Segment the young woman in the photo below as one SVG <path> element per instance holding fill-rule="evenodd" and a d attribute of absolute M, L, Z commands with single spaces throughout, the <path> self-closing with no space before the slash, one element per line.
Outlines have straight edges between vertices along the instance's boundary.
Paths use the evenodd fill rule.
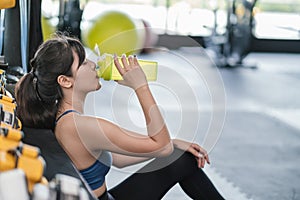
<path fill-rule="evenodd" d="M 117 82 L 133 89 L 143 110 L 147 128 L 147 136 L 123 128 L 105 119 L 84 115 L 85 98 L 89 92 L 95 91 L 101 88 L 95 69 L 96 64 L 86 58 L 85 51 L 81 43 L 76 39 L 61 35 L 57 36 L 46 41 L 40 46 L 31 62 L 32 71 L 21 78 L 16 88 L 16 99 L 18 106 L 17 114 L 24 126 L 28 127 L 50 129 L 54 130 L 56 138 L 67 153 L 98 199 L 119 199 L 142 200 L 149 199 L 154 200 L 162 198 L 170 188 L 179 183 L 185 193 L 193 199 L 223 199 L 201 168 L 209 161 L 207 152 L 197 144 L 171 138 L 163 118 L 149 88 L 144 74 L 140 67 L 136 56 L 122 57 L 121 64 L 115 57 L 114 62 L 124 79 Z M 112 189 L 108 190 L 105 183 L 105 177 L 111 166 L 123 167 L 142 162 L 151 158 L 155 158 L 154 160 Z"/>

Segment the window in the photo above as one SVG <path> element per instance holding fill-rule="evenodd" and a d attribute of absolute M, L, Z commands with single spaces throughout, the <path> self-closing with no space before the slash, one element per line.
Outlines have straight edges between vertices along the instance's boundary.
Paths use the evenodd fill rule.
<path fill-rule="evenodd" d="M 253 33 L 257 38 L 268 39 L 300 39 L 300 0 L 289 0 L 285 1 L 273 0 L 259 0 L 256 5 L 254 9 L 254 13 L 255 25 Z"/>
<path fill-rule="evenodd" d="M 208 36 L 214 31 L 220 34 L 225 34 L 228 19 L 227 15 L 231 5 L 227 5 L 230 0 L 209 0 L 205 1 L 201 0 L 80 0 L 81 6 L 84 10 L 83 15 L 83 21 L 89 21 L 105 10 L 117 10 L 125 12 L 133 18 L 138 19 L 142 19 L 148 22 L 155 32 L 160 34 L 165 33 L 177 35 Z M 285 1 L 275 0 L 257 0 L 252 13 L 254 18 L 253 23 L 253 33 L 257 38 L 268 39 L 299 39 L 300 35 L 300 0 L 289 0 Z M 52 16 L 51 24 L 59 23 L 57 19 L 59 7 L 59 0 L 43 0 L 43 12 L 47 17 Z M 234 0 L 236 6 L 237 12 L 242 11 L 238 6 L 254 0 Z"/>
<path fill-rule="evenodd" d="M 80 0 L 81 6 L 84 10 L 83 15 L 83 21 L 93 20 L 97 15 L 106 10 L 118 10 L 126 13 L 136 19 L 142 19 L 148 22 L 155 31 L 159 33 L 164 33 L 180 35 L 187 35 L 202 36 L 211 34 L 211 30 L 214 26 L 214 12 L 212 7 L 219 9 L 216 12 L 218 19 L 217 23 L 221 26 L 225 26 L 226 22 L 225 1 L 223 0 L 212 0 L 208 1 L 198 0 L 126 0 L 85 0 L 87 1 Z M 59 0 L 42 0 L 42 10 L 44 15 L 51 23 L 53 25 L 58 22 L 59 4 Z"/>

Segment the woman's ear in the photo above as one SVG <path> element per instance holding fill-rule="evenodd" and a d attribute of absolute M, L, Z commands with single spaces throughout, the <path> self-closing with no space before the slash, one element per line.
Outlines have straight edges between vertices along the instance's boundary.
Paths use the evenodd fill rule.
<path fill-rule="evenodd" d="M 71 88 L 73 86 L 73 82 L 71 78 L 72 77 L 68 77 L 64 75 L 60 75 L 57 77 L 57 81 L 60 86 L 64 88 Z"/>

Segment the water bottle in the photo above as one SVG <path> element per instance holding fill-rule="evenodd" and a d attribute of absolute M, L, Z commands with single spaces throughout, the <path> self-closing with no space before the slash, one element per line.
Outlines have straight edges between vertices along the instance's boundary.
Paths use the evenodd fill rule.
<path fill-rule="evenodd" d="M 98 60 L 97 65 L 97 74 L 99 78 L 103 78 L 105 80 L 122 80 L 122 77 L 119 72 L 114 63 L 113 55 L 104 53 L 106 54 L 101 55 L 101 58 Z M 138 59 L 138 61 L 142 69 L 143 70 L 148 81 L 156 81 L 157 77 L 157 71 L 158 63 L 155 61 L 144 60 Z M 121 62 L 121 57 L 118 57 L 120 64 Z"/>

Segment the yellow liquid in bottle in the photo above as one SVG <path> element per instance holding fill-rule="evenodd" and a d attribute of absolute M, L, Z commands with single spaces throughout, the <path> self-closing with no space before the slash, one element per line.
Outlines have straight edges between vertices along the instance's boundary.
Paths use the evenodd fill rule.
<path fill-rule="evenodd" d="M 97 63 L 99 67 L 97 70 L 97 74 L 99 78 L 103 78 L 105 80 L 122 80 L 122 77 L 118 71 L 114 63 L 113 56 L 114 55 L 108 54 L 103 54 L 101 60 Z M 142 69 L 143 70 L 148 81 L 156 81 L 157 79 L 157 71 L 158 63 L 154 61 L 142 60 L 138 59 L 138 61 Z M 121 62 L 120 58 L 119 56 L 119 61 Z"/>

